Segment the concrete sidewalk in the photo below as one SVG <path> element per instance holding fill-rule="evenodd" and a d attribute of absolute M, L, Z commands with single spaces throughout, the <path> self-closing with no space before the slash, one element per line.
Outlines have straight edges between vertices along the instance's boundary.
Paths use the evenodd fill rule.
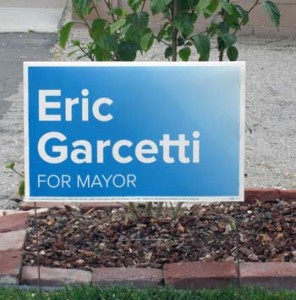
<path fill-rule="evenodd" d="M 0 138 L 0 208 L 7 207 L 15 207 L 14 203 L 8 199 L 16 196 L 18 185 L 20 178 L 4 168 L 11 161 L 16 161 L 16 166 L 22 173 L 23 169 L 23 94 L 22 86 L 23 74 L 23 61 L 38 61 L 51 60 L 53 56 L 49 51 L 57 41 L 57 34 L 24 33 L 22 34 L 14 33 L 2 33 L 0 36 Z"/>
<path fill-rule="evenodd" d="M 0 0 L 0 32 L 27 32 L 31 31 L 42 32 L 55 32 L 57 31 L 64 12 L 67 0 L 29 0 L 25 1 L 19 0 L 12 0 L 8 1 Z"/>
<path fill-rule="evenodd" d="M 50 52 L 57 40 L 58 36 L 56 34 L 63 16 L 67 0 L 29 0 L 25 1 L 21 0 L 0 0 L 0 91 L 0 134 L 1 138 L 0 145 L 0 208 L 5 207 L 13 207 L 16 205 L 9 199 L 15 196 L 20 178 L 4 168 L 11 161 L 16 161 L 16 166 L 22 173 L 23 167 L 23 93 L 22 89 L 23 71 L 23 61 L 41 61 L 52 60 L 53 56 Z"/>

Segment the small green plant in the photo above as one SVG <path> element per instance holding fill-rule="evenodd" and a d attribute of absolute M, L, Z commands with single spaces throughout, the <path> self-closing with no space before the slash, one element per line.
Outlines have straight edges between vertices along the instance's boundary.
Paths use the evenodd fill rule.
<path fill-rule="evenodd" d="M 21 177 L 21 180 L 19 184 L 18 192 L 19 196 L 23 197 L 25 192 L 25 184 L 24 175 L 17 170 L 15 168 L 15 162 L 12 162 L 10 163 L 5 167 L 10 170 L 16 174 Z"/>
<path fill-rule="evenodd" d="M 144 205 L 142 205 L 144 209 L 141 209 L 141 205 L 137 203 L 133 202 L 130 202 L 126 205 L 123 204 L 130 212 L 134 220 L 139 220 L 142 215 L 149 218 L 155 218 L 159 219 L 161 216 L 165 208 L 164 202 L 148 202 Z M 179 216 L 181 212 L 182 206 L 185 202 L 178 202 L 175 206 L 173 202 L 169 202 L 170 212 L 171 210 L 170 217 L 172 221 L 176 220 Z"/>
<path fill-rule="evenodd" d="M 164 55 L 168 60 L 176 61 L 180 58 L 183 62 L 190 60 L 193 48 L 197 52 L 200 61 L 209 61 L 212 43 L 215 39 L 219 54 L 218 60 L 223 61 L 225 53 L 230 61 L 238 60 L 239 52 L 235 45 L 237 41 L 237 32 L 248 23 L 250 14 L 257 6 L 261 6 L 267 13 L 276 27 L 280 25 L 280 11 L 274 2 L 267 0 L 257 0 L 249 1 L 251 6 L 247 9 L 230 0 L 127 0 L 129 9 L 113 6 L 113 0 L 103 0 L 109 18 L 103 18 L 96 5 L 100 1 L 88 0 L 72 0 L 74 10 L 80 20 L 67 22 L 60 30 L 60 44 L 63 49 L 68 42 L 71 30 L 75 23 L 81 23 L 87 27 L 90 42 L 85 44 L 78 40 L 71 40 L 74 51 L 69 55 L 79 52 L 78 58 L 87 57 L 91 60 L 104 61 L 134 61 L 138 53 L 144 53 L 149 51 L 155 42 L 165 44 Z M 150 15 L 162 15 L 162 22 L 159 30 L 152 30 L 150 26 Z M 202 17 L 208 20 L 208 27 L 204 30 L 199 30 L 197 23 Z M 88 21 L 87 17 L 92 11 L 97 16 L 92 22 Z"/>

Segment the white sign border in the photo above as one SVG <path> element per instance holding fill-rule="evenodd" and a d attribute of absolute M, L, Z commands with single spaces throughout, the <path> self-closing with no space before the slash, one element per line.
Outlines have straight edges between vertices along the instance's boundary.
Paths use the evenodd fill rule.
<path fill-rule="evenodd" d="M 23 88 L 24 94 L 24 116 L 23 120 L 24 124 L 24 144 L 25 186 L 25 195 L 23 200 L 26 202 L 73 202 L 77 203 L 82 202 L 159 202 L 165 201 L 178 202 L 210 203 L 217 202 L 244 202 L 244 172 L 245 168 L 244 164 L 245 152 L 245 104 L 246 82 L 246 65 L 244 61 L 230 62 L 143 62 L 47 62 L 23 62 L 23 76 L 24 84 Z M 240 108 L 240 157 L 239 168 L 240 172 L 239 177 L 239 196 L 208 197 L 186 197 L 182 196 L 178 197 L 150 197 L 141 197 L 137 196 L 131 197 L 48 197 L 34 197 L 30 196 L 30 189 L 29 180 L 30 176 L 29 169 L 29 130 L 28 126 L 29 122 L 29 111 L 28 107 L 29 101 L 28 74 L 29 68 L 34 66 L 55 67 L 140 67 L 142 66 L 147 67 L 216 67 L 218 66 L 231 67 L 235 66 L 240 68 Z"/>

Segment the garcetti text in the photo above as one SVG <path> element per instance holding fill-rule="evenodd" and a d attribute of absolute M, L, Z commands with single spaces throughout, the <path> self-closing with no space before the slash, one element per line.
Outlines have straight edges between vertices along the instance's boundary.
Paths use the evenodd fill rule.
<path fill-rule="evenodd" d="M 192 131 L 191 137 L 181 133 L 175 134 L 173 138 L 170 133 L 163 133 L 158 140 L 153 140 L 148 137 L 140 141 L 135 142 L 129 139 L 121 139 L 115 141 L 111 139 L 98 139 L 94 141 L 89 141 L 83 138 L 75 140 L 71 139 L 61 131 L 50 131 L 45 133 L 39 138 L 38 145 L 38 153 L 42 160 L 50 164 L 59 164 L 69 160 L 76 164 L 92 164 L 90 163 L 104 164 L 106 153 L 110 152 L 115 162 L 122 164 L 128 164 L 136 160 L 143 164 L 152 164 L 161 161 L 167 164 L 172 164 L 177 163 L 187 164 L 191 163 L 196 164 L 200 163 L 200 132 L 197 130 Z M 80 117 L 80 121 L 87 122 L 90 120 L 90 115 L 96 122 L 111 122 L 117 117 L 112 114 L 112 106 L 115 100 L 109 98 L 103 97 L 90 101 L 90 94 L 87 88 L 81 90 L 81 94 L 77 98 L 62 97 L 62 90 L 57 89 L 53 90 L 38 90 L 39 122 L 75 122 L 74 116 L 74 111 Z"/>

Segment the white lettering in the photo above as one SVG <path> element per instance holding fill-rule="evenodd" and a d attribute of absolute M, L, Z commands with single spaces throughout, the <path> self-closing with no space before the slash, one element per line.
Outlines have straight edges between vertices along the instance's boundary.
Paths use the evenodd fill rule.
<path fill-rule="evenodd" d="M 103 163 L 104 161 L 104 149 L 105 147 L 109 147 L 111 144 L 110 140 L 104 141 L 99 141 L 101 140 L 97 141 L 97 163 Z"/>
<path fill-rule="evenodd" d="M 114 158 L 117 162 L 122 163 L 124 164 L 129 163 L 133 160 L 131 156 L 122 157 L 119 152 L 121 147 L 129 147 L 129 148 L 133 145 L 131 141 L 127 140 L 121 140 L 117 142 L 116 142 L 113 147 L 112 152 Z"/>
<path fill-rule="evenodd" d="M 112 144 L 110 140 L 97 140 L 95 145 L 97 149 L 93 149 L 93 145 L 90 141 L 84 140 L 77 140 L 69 144 L 65 135 L 59 132 L 50 132 L 45 134 L 39 139 L 38 146 L 38 152 L 40 156 L 45 162 L 53 164 L 59 164 L 69 159 L 76 164 L 90 164 L 94 162 L 100 164 L 104 164 L 106 155 L 110 156 L 117 162 L 123 164 L 131 163 L 135 159 L 141 163 L 146 164 L 154 163 L 161 158 L 164 163 L 171 164 L 177 162 L 187 164 L 191 162 L 196 164 L 200 162 L 200 142 L 199 140 L 200 134 L 197 130 L 192 133 L 193 140 L 187 140 L 185 134 L 179 134 L 178 139 L 172 140 L 169 134 L 164 134 L 158 145 L 153 141 L 148 139 L 140 141 L 135 145 L 129 140 L 119 140 Z M 162 148 L 162 154 L 159 153 L 159 147 Z M 97 157 L 93 160 L 93 155 Z"/>
<path fill-rule="evenodd" d="M 137 179 L 135 175 L 136 174 L 128 174 L 127 177 L 127 186 L 129 189 L 132 185 L 135 189 L 136 187 L 136 179 Z"/>
<path fill-rule="evenodd" d="M 67 159 L 68 155 L 67 146 L 52 146 L 52 152 L 59 154 L 56 156 L 51 156 L 47 153 L 46 148 L 48 141 L 55 139 L 61 142 L 63 142 L 66 140 L 66 136 L 61 133 L 57 132 L 50 132 L 45 134 L 40 138 L 40 139 L 38 143 L 38 152 L 40 156 L 44 161 L 49 163 L 52 164 L 56 164 L 64 162 Z"/>
<path fill-rule="evenodd" d="M 71 153 L 71 158 L 73 162 L 78 164 L 87 163 L 91 163 L 92 161 L 92 148 L 91 144 L 87 141 L 83 140 L 79 140 L 72 143 L 73 147 L 79 149 L 74 149 Z"/>
<path fill-rule="evenodd" d="M 113 102 L 111 99 L 107 98 L 99 98 L 98 101 L 97 99 L 93 105 L 93 114 L 96 119 L 100 121 L 105 122 L 112 120 L 113 118 L 112 114 L 102 115 L 100 111 L 100 108 L 103 104 L 111 106 Z"/>
<path fill-rule="evenodd" d="M 152 163 L 156 161 L 156 157 L 153 154 L 158 154 L 158 148 L 156 144 L 153 141 L 149 140 L 143 140 L 137 144 L 135 151 L 136 156 L 139 161 L 143 163 Z M 153 155 L 149 157 L 145 157 L 144 155 L 147 154 Z"/>
<path fill-rule="evenodd" d="M 47 97 L 54 96 L 61 96 L 61 90 L 39 90 L 38 100 L 39 108 L 39 120 L 42 121 L 61 121 L 61 115 L 49 114 L 47 114 L 47 110 L 50 109 L 60 109 L 61 107 L 61 103 L 59 102 L 52 102 L 54 101 L 47 102 Z"/>
<path fill-rule="evenodd" d="M 66 106 L 65 111 L 66 109 L 65 116 L 65 120 L 68 121 L 72 121 L 72 107 L 75 105 L 79 104 L 79 98 L 73 98 L 75 99 L 67 98 L 65 100 Z"/>
<path fill-rule="evenodd" d="M 84 181 L 79 174 L 78 176 L 77 174 L 77 186 L 78 188 L 83 187 L 81 188 L 89 187 L 90 185 L 90 175 L 87 175 L 84 179 Z"/>

